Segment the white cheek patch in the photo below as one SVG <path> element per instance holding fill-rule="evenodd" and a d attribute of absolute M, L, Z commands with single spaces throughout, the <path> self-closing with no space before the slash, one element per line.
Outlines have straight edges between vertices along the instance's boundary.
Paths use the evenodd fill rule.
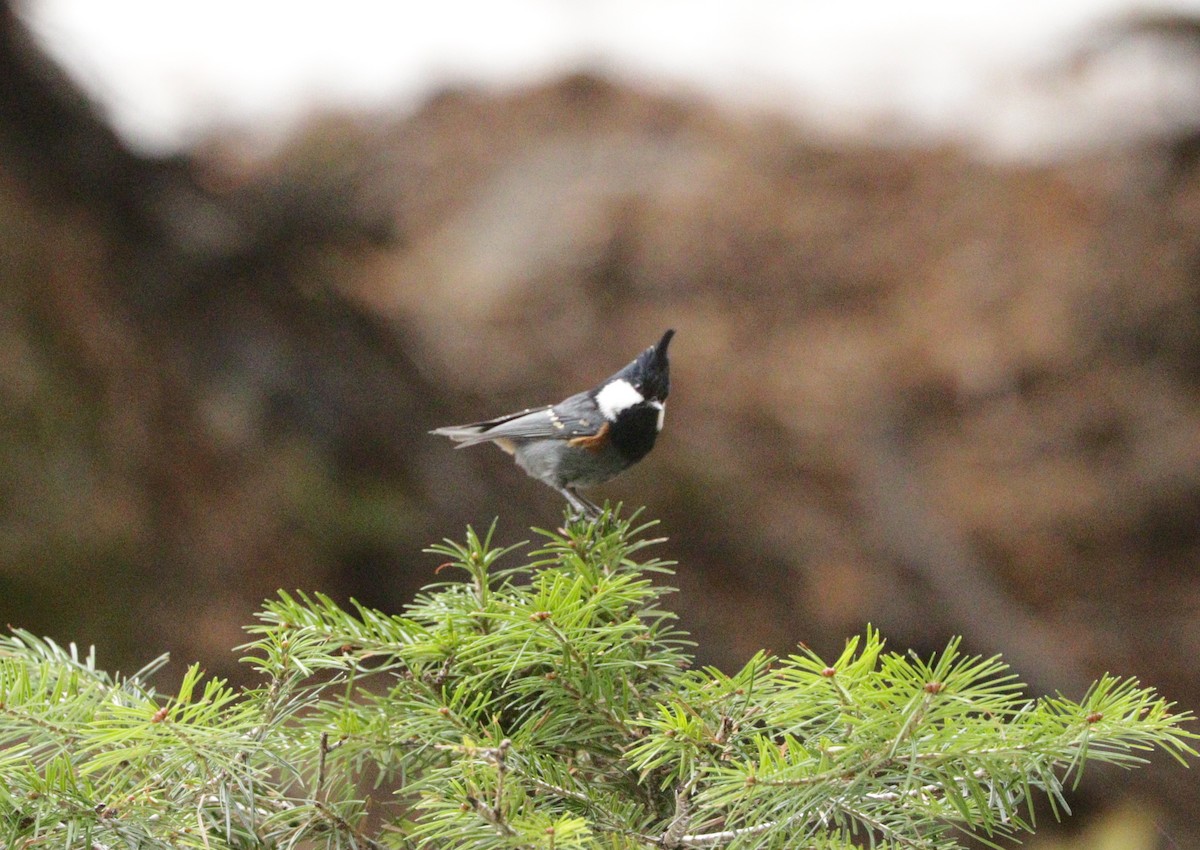
<path fill-rule="evenodd" d="M 618 415 L 625 410 L 644 401 L 644 396 L 639 392 L 627 381 L 623 379 L 619 379 L 604 386 L 597 394 L 595 398 L 596 403 L 602 415 L 609 421 L 615 421 Z"/>
<path fill-rule="evenodd" d="M 664 425 L 665 413 L 665 402 L 653 401 L 649 403 L 658 410 L 656 428 L 660 433 Z"/>

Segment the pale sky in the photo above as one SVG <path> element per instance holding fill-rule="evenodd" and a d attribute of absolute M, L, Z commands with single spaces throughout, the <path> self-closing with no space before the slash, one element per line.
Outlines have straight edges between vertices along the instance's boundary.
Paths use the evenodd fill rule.
<path fill-rule="evenodd" d="M 1118 0 L 725 0 L 432 0 L 420 4 L 381 0 L 25 0 L 26 15 L 45 45 L 107 109 L 119 131 L 135 146 L 148 151 L 174 151 L 226 126 L 270 137 L 315 107 L 414 109 L 427 94 L 451 82 L 506 87 L 532 83 L 572 70 L 594 70 L 649 87 L 703 93 L 731 106 L 778 110 L 832 133 L 878 133 L 881 126 L 897 139 L 951 137 L 1001 155 L 1036 156 L 1068 146 L 1188 120 L 1200 111 L 1200 62 L 1133 41 L 1068 74 L 1068 60 L 1100 25 L 1131 13 L 1174 8 L 1200 14 L 1200 0 L 1150 4 Z"/>

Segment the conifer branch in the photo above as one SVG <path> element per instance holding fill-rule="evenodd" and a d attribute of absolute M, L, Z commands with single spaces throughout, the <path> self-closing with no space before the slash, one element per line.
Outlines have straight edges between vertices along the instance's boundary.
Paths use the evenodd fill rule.
<path fill-rule="evenodd" d="M 1195 754 L 1191 717 L 1133 679 L 1102 676 L 1080 701 L 1030 698 L 1000 659 L 964 656 L 956 640 L 933 659 L 888 651 L 873 628 L 850 640 L 837 659 L 823 659 L 804 648 L 784 659 L 759 652 L 735 673 L 692 669 L 691 645 L 661 601 L 672 590 L 654 579 L 670 574 L 670 565 L 646 555 L 648 527 L 610 511 L 597 523 L 573 522 L 548 533 L 526 562 L 502 568 L 515 550 L 492 545 L 494 529 L 430 548 L 466 579 L 432 584 L 399 616 L 317 595 L 283 593 L 266 603 L 243 653 L 263 678 L 262 687 L 235 690 L 191 667 L 169 695 L 149 685 L 162 659 L 128 678 L 98 670 L 93 657 L 17 630 L 0 644 L 0 846 L 225 850 L 306 846 L 332 848 L 546 848 L 844 848 L 862 844 L 952 850 L 963 833 L 992 843 L 1030 830 L 1029 805 L 1041 794 L 1065 814 L 1070 790 L 1089 763 L 1139 767 L 1152 751 L 1165 751 L 1185 765 Z"/>

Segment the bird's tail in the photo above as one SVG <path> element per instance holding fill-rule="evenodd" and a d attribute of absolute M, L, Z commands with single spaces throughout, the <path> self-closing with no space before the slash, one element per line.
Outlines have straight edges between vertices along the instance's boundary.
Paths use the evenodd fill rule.
<path fill-rule="evenodd" d="M 446 437 L 457 443 L 456 448 L 461 448 L 489 441 L 491 438 L 486 433 L 488 426 L 492 423 L 475 423 L 466 425 L 448 426 L 435 429 L 428 433 Z"/>

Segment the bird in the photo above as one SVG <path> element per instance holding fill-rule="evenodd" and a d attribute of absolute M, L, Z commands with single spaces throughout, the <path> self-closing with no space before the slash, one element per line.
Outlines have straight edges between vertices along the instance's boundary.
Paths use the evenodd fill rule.
<path fill-rule="evenodd" d="M 574 515 L 594 520 L 603 513 L 597 505 L 579 494 L 578 490 L 604 483 L 644 458 L 654 446 L 663 425 L 670 382 L 667 348 L 676 331 L 668 328 L 657 343 L 642 351 L 632 362 L 593 388 L 574 394 L 556 404 L 530 408 L 479 422 L 437 428 L 429 433 L 450 438 L 461 448 L 491 442 L 514 457 L 516 463 L 529 475 L 562 494 Z"/>

